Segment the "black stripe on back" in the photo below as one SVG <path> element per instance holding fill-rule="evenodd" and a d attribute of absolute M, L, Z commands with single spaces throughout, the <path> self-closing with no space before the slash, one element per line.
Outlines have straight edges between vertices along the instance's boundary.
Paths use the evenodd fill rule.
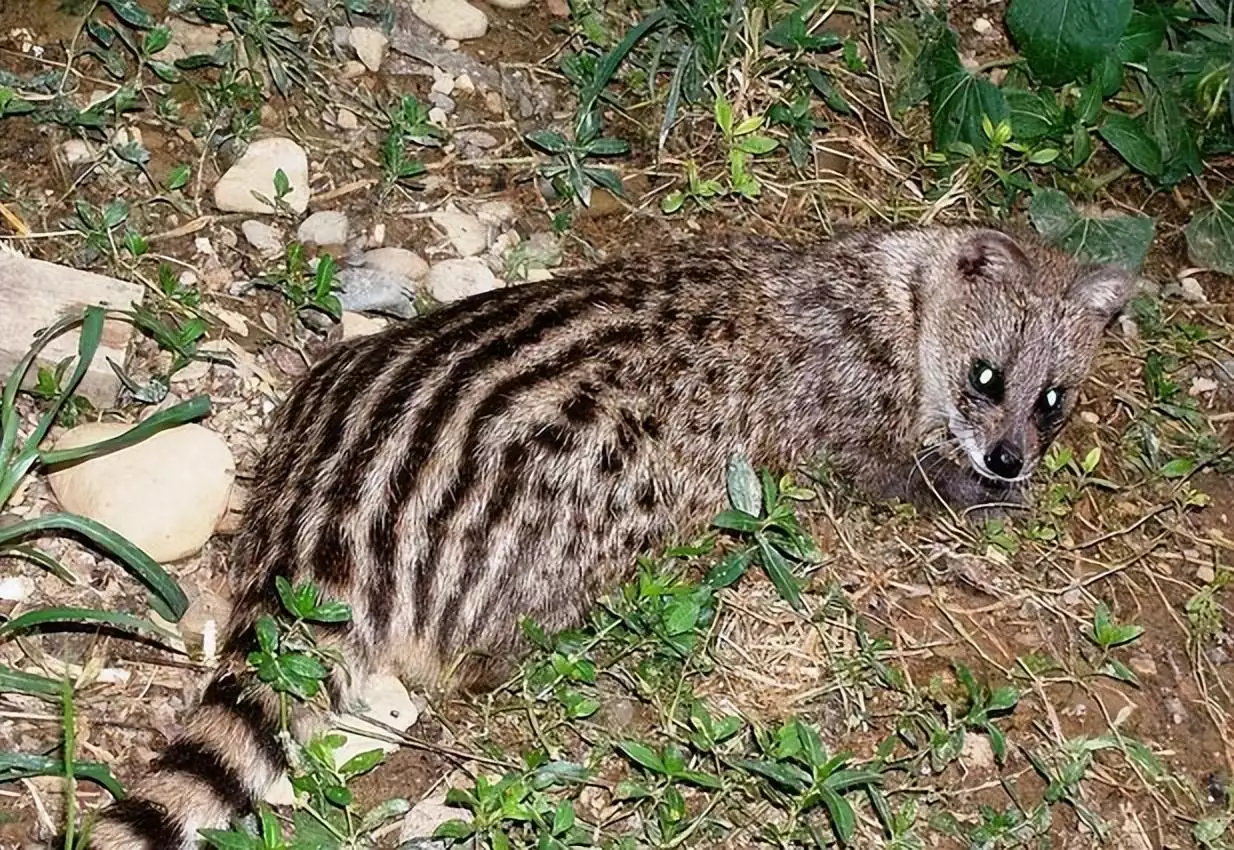
<path fill-rule="evenodd" d="M 547 382 L 557 379 L 574 368 L 593 364 L 597 356 L 613 356 L 608 347 L 636 344 L 645 334 L 644 327 L 635 322 L 609 326 L 597 336 L 581 340 L 547 358 L 528 370 L 509 377 L 495 386 L 473 412 L 461 454 L 461 468 L 438 508 L 427 519 L 428 543 L 422 556 L 417 558 L 415 574 L 415 599 L 428 601 L 437 560 L 450 530 L 450 518 L 459 505 L 464 503 L 474 490 L 484 455 L 481 445 L 485 428 L 509 409 L 521 394 Z M 551 455 L 569 452 L 577 445 L 577 433 L 554 423 L 546 423 L 530 437 L 543 453 Z M 463 596 L 472 590 L 481 570 L 488 568 L 488 558 L 472 558 L 464 567 L 464 572 L 448 602 L 440 608 L 442 617 L 449 618 Z M 438 625 L 436 639 L 439 652 L 448 650 L 460 618 L 456 617 L 451 629 Z M 423 635 L 427 618 L 421 617 L 415 623 L 417 636 Z"/>
<path fill-rule="evenodd" d="M 209 788 L 213 795 L 233 811 L 242 811 L 254 802 L 243 776 L 226 762 L 216 750 L 214 744 L 188 739 L 179 739 L 164 751 L 153 763 L 152 770 L 159 772 L 170 772 L 189 777 Z"/>
<path fill-rule="evenodd" d="M 270 768 L 276 772 L 288 770 L 289 765 L 286 753 L 278 740 L 280 723 L 261 699 L 253 694 L 247 694 L 239 678 L 233 675 L 224 675 L 214 679 L 206 689 L 201 702 L 201 707 L 214 706 L 222 708 L 242 722 Z"/>
<path fill-rule="evenodd" d="M 607 293 L 584 290 L 538 310 L 530 323 L 490 340 L 474 352 L 451 363 L 434 396 L 425 407 L 419 409 L 417 425 L 388 487 L 385 503 L 371 521 L 368 531 L 368 542 L 375 561 L 370 565 L 367 597 L 369 620 L 375 634 L 381 635 L 388 628 L 395 600 L 397 541 L 394 529 L 400 510 L 412 493 L 420 469 L 435 450 L 441 430 L 447 427 L 470 382 L 497 363 L 506 360 L 516 352 L 539 341 L 551 330 L 567 324 L 582 314 L 613 306 L 615 301 L 634 307 L 628 300 Z M 391 420 L 402 419 L 402 397 L 388 414 Z M 416 617 L 417 631 L 422 631 L 422 618 Z M 417 359 L 414 368 L 424 368 L 424 362 Z"/>
<path fill-rule="evenodd" d="M 182 846 L 184 842 L 184 831 L 179 821 L 172 817 L 162 805 L 151 801 L 133 797 L 129 797 L 114 804 L 104 811 L 103 818 L 125 826 L 148 847 L 162 849 Z"/>

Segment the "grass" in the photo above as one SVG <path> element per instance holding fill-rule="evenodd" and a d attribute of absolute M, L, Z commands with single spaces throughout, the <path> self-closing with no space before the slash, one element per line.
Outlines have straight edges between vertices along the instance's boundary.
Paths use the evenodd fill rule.
<path fill-rule="evenodd" d="M 206 216 L 214 161 L 271 128 L 261 106 L 310 147 L 317 179 L 376 187 L 370 205 L 394 227 L 423 214 L 422 201 L 470 194 L 497 174 L 537 226 L 570 235 L 574 248 L 621 248 L 629 231 L 584 215 L 597 190 L 629 195 L 630 220 L 654 217 L 683 232 L 724 225 L 813 240 L 840 223 L 1018 218 L 1075 254 L 1125 263 L 1160 282 L 1195 277 L 1208 303 L 1150 291 L 1114 331 L 1073 423 L 1039 469 L 1032 510 L 980 525 L 860 501 L 822 468 L 762 472 L 736 462 L 728 472 L 730 504 L 707 536 L 639 560 L 631 582 L 602 599 L 581 627 L 557 636 L 525 624 L 533 651 L 510 682 L 483 697 L 439 703 L 403 743 L 434 759 L 414 773 L 369 753 L 336 765 L 330 736 L 295 751 L 301 804 L 292 811 L 266 809 L 210 840 L 218 848 L 388 847 L 427 778 L 455 808 L 437 833 L 447 846 L 474 848 L 933 847 L 982 848 L 1076 846 L 1230 848 L 1233 844 L 1230 647 L 1229 422 L 1229 299 L 1213 271 L 1234 272 L 1229 9 L 1221 3 L 1111 0 L 1092 19 L 1077 17 L 1090 3 L 1020 0 L 998 7 L 953 2 L 951 19 L 920 3 L 575 2 L 551 36 L 561 112 L 512 126 L 494 118 L 488 128 L 526 144 L 526 155 L 460 165 L 451 161 L 450 128 L 431 123 L 421 89 L 374 93 L 340 79 L 328 42 L 333 24 L 382 23 L 381 10 L 350 1 L 292 15 L 257 0 L 182 3 L 188 21 L 221 23 L 233 37 L 215 51 L 168 62 L 166 25 L 133 0 L 89 3 L 62 56 L 20 72 L 0 71 L 0 115 L 6 128 L 47 127 L 91 141 L 98 156 L 47 200 L 5 164 L 4 221 L 65 223 L 46 241 L 60 257 L 145 284 L 146 306 L 127 312 L 146 340 L 122 401 L 132 410 L 165 402 L 178 375 L 222 332 L 218 311 L 270 312 L 298 347 L 317 339 L 294 321 L 307 309 L 338 317 L 333 261 L 293 243 L 270 268 L 234 261 L 275 296 L 238 295 L 179 273 L 202 233 L 226 247 L 221 230 L 176 232 Z M 79 584 L 65 584 L 49 605 L 0 622 L 0 690 L 25 695 L 13 712 L 36 717 L 42 750 L 0 756 L 0 782 L 66 776 L 55 824 L 72 847 L 95 782 L 119 794 L 104 724 L 131 696 L 86 685 L 70 690 L 31 661 L 75 653 L 54 631 L 105 626 L 149 631 L 143 603 L 99 609 Z M 336 658 L 315 643 L 312 623 L 346 615 L 309 588 L 283 587 L 284 612 L 265 623 L 253 668 L 284 700 L 315 699 Z M 41 369 L 30 395 L 5 394 L 0 510 L 38 469 L 67 459 L 39 448 L 51 425 L 95 415 L 74 397 L 75 365 Z M 134 575 L 164 616 L 184 610 L 172 578 L 108 535 L 60 514 L 0 527 L 14 554 L 71 582 L 70 570 L 25 534 L 82 534 Z M 111 131 L 135 115 L 190 145 L 171 159 L 132 137 L 112 145 Z M 345 150 L 310 120 L 326 106 L 345 106 L 372 126 Z M 192 401 L 151 417 L 131 438 L 205 411 Z M 278 183 L 256 189 L 285 224 L 295 221 Z M 526 273 L 525 241 L 506 256 L 509 277 Z M 512 31 L 543 38 L 550 28 L 532 15 Z M 90 106 L 79 95 L 102 82 L 107 96 Z M 553 201 L 534 192 L 534 176 L 554 185 Z M 985 16 L 997 38 L 977 37 L 975 18 Z M 526 65 L 543 65 L 527 37 Z"/>

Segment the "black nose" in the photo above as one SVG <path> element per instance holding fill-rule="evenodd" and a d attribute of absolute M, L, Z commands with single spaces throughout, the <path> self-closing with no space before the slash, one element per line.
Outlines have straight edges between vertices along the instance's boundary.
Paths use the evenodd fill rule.
<path fill-rule="evenodd" d="M 1015 446 L 1004 440 L 997 443 L 985 456 L 985 463 L 990 472 L 1002 478 L 1014 478 L 1019 475 L 1023 467 L 1023 460 L 1019 451 Z"/>

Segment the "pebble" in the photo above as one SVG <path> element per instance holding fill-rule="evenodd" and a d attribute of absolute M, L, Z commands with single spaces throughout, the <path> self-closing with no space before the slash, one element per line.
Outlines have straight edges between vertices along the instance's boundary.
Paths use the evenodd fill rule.
<path fill-rule="evenodd" d="M 462 257 L 469 257 L 477 255 L 485 251 L 489 244 L 489 227 L 475 216 L 463 212 L 454 207 L 450 207 L 431 214 L 431 221 L 443 231 L 457 253 Z"/>
<path fill-rule="evenodd" d="M 166 22 L 171 34 L 170 43 L 156 56 L 160 61 L 171 62 L 192 55 L 213 54 L 218 47 L 226 31 L 225 27 L 217 25 L 204 26 L 191 23 L 176 16 L 167 16 Z"/>
<path fill-rule="evenodd" d="M 69 139 L 61 144 L 58 149 L 60 157 L 66 165 L 70 166 L 82 164 L 91 161 L 95 155 L 92 146 L 86 141 L 82 139 Z"/>
<path fill-rule="evenodd" d="M 513 222 L 516 216 L 516 212 L 512 204 L 506 201 L 496 200 L 486 202 L 480 205 L 476 213 L 478 220 L 492 227 L 498 227 Z"/>
<path fill-rule="evenodd" d="M 448 115 L 446 111 L 440 107 L 435 106 L 429 109 L 428 115 L 430 122 L 439 126 L 443 126 L 447 123 Z"/>
<path fill-rule="evenodd" d="M 349 37 L 349 43 L 359 59 L 369 71 L 374 72 L 378 71 L 387 54 L 389 43 L 388 37 L 379 30 L 366 27 L 356 27 L 351 29 Z"/>
<path fill-rule="evenodd" d="M 279 256 L 284 250 L 284 235 L 280 229 L 255 219 L 248 219 L 241 223 L 240 227 L 242 235 L 249 244 L 265 257 L 270 258 Z"/>
<path fill-rule="evenodd" d="M 349 222 L 346 213 L 333 210 L 314 212 L 301 223 L 297 230 L 297 239 L 304 244 L 311 243 L 322 246 L 346 245 L 349 232 Z"/>
<path fill-rule="evenodd" d="M 993 25 L 990 20 L 984 17 L 979 17 L 973 21 L 972 27 L 975 32 L 981 35 L 986 35 L 992 31 Z M 498 3 L 501 0 L 492 0 L 492 2 Z"/>
<path fill-rule="evenodd" d="M 215 205 L 220 211 L 271 214 L 274 210 L 253 196 L 254 190 L 272 200 L 274 196 L 274 178 L 277 170 L 282 169 L 288 179 L 291 189 L 283 199 L 295 213 L 303 213 L 307 207 L 310 193 L 307 155 L 302 147 L 292 140 L 284 137 L 272 137 L 254 141 L 246 151 L 215 185 L 213 191 Z"/>
<path fill-rule="evenodd" d="M 359 128 L 359 122 L 358 117 L 355 113 L 348 109 L 340 107 L 337 114 L 336 122 L 340 129 L 351 131 Z"/>
<path fill-rule="evenodd" d="M 367 251 L 363 258 L 363 265 L 393 275 L 401 276 L 412 282 L 423 280 L 427 275 L 429 267 L 426 261 L 413 251 L 399 247 L 382 247 Z"/>
<path fill-rule="evenodd" d="M 430 93 L 435 93 L 450 96 L 455 88 L 455 79 L 449 74 L 444 72 L 440 72 L 434 69 L 434 81 L 430 89 Z"/>
<path fill-rule="evenodd" d="M 987 736 L 970 733 L 965 735 L 960 757 L 967 768 L 980 770 L 985 769 L 993 769 L 996 765 L 994 753 Z"/>
<path fill-rule="evenodd" d="M 226 511 L 236 464 L 226 442 L 216 433 L 196 423 L 170 428 L 128 447 L 51 472 L 48 478 L 53 492 L 63 509 L 96 520 L 127 538 L 158 562 L 170 562 L 199 552 Z M 118 436 L 132 427 L 126 423 L 96 422 L 70 429 L 55 443 L 58 449 L 83 446 Z"/>
<path fill-rule="evenodd" d="M 1182 298 L 1186 301 L 1193 303 L 1202 303 L 1208 300 L 1205 292 L 1202 286 L 1196 278 L 1189 276 L 1179 279 L 1179 284 Z"/>
<path fill-rule="evenodd" d="M 367 70 L 364 64 L 357 60 L 349 60 L 345 62 L 341 73 L 343 78 L 348 80 L 355 79 L 365 74 Z"/>
<path fill-rule="evenodd" d="M 454 139 L 457 143 L 464 145 L 469 145 L 481 150 L 487 150 L 497 147 L 500 143 L 498 139 L 493 135 L 485 131 L 478 130 L 476 131 L 467 131 L 455 134 Z"/>
<path fill-rule="evenodd" d="M 34 581 L 25 576 L 9 576 L 0 579 L 0 600 L 12 602 L 24 602 L 30 598 L 35 588 Z"/>
<path fill-rule="evenodd" d="M 454 86 L 456 90 L 466 93 L 473 93 L 476 89 L 474 82 L 467 73 L 463 73 L 454 79 Z"/>
<path fill-rule="evenodd" d="M 500 282 L 483 261 L 473 257 L 462 259 L 450 259 L 439 262 L 430 268 L 427 277 L 427 285 L 434 298 L 443 303 L 459 300 L 498 288 Z"/>
<path fill-rule="evenodd" d="M 343 266 L 338 270 L 336 292 L 343 310 L 358 312 L 376 312 L 404 319 L 412 318 L 416 314 L 412 298 L 408 291 L 408 280 L 400 275 L 394 275 L 378 269 L 362 266 Z"/>
<path fill-rule="evenodd" d="M 451 820 L 465 820 L 467 816 L 466 811 L 446 804 L 446 792 L 442 791 L 434 796 L 423 799 L 416 803 L 404 818 L 399 835 L 400 847 L 404 844 L 428 850 L 437 850 L 446 846 L 442 841 L 428 841 L 439 826 Z"/>
<path fill-rule="evenodd" d="M 483 37 L 487 33 L 488 19 L 484 12 L 464 0 L 411 0 L 411 10 L 418 18 L 448 39 L 465 40 Z"/>
<path fill-rule="evenodd" d="M 1189 395 L 1194 397 L 1216 391 L 1219 387 L 1218 382 L 1211 378 L 1200 376 L 1196 376 L 1192 381 L 1188 391 Z"/>
<path fill-rule="evenodd" d="M 431 92 L 429 96 L 429 101 L 433 106 L 438 108 L 447 115 L 453 113 L 456 107 L 455 100 L 447 95 Z"/>
<path fill-rule="evenodd" d="M 370 317 L 360 313 L 349 311 L 343 311 L 341 319 L 342 338 L 345 340 L 375 334 L 387 328 L 387 322 L 383 319 Z"/>

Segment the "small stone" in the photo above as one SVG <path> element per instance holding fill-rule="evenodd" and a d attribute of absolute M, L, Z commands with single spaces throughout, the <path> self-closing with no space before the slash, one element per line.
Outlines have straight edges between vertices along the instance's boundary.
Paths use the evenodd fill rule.
<path fill-rule="evenodd" d="M 431 218 L 432 222 L 443 231 L 457 253 L 462 257 L 469 257 L 481 254 L 489 245 L 489 228 L 478 218 L 451 207 L 432 213 Z"/>
<path fill-rule="evenodd" d="M 455 142 L 465 146 L 470 146 L 482 151 L 497 147 L 500 143 L 496 137 L 485 131 L 476 130 L 478 131 L 467 131 L 455 134 L 454 138 Z"/>
<path fill-rule="evenodd" d="M 168 562 L 194 554 L 206 543 L 226 510 L 236 468 L 230 449 L 218 434 L 200 425 L 189 424 L 161 431 L 133 445 L 54 471 L 48 476 L 53 492 L 63 509 L 94 519 L 132 541 L 158 562 Z M 56 443 L 56 449 L 80 447 L 118 436 L 132 427 L 126 423 L 98 422 L 79 426 L 66 432 Z"/>
<path fill-rule="evenodd" d="M 496 7 L 509 10 L 515 10 L 523 8 L 530 4 L 533 0 L 488 0 L 489 4 Z"/>
<path fill-rule="evenodd" d="M 215 205 L 223 212 L 274 213 L 272 207 L 258 200 L 252 193 L 257 192 L 272 200 L 275 194 L 274 182 L 276 171 L 281 169 L 289 180 L 290 192 L 282 199 L 295 213 L 303 213 L 307 207 L 309 198 L 308 159 L 304 149 L 290 138 L 272 137 L 254 141 L 240 158 L 215 185 L 213 190 Z"/>
<path fill-rule="evenodd" d="M 996 765 L 994 753 L 987 737 L 983 735 L 973 734 L 967 734 L 964 738 L 960 758 L 969 769 L 984 770 L 993 769 Z"/>
<path fill-rule="evenodd" d="M 355 130 L 359 128 L 359 122 L 358 117 L 355 113 L 348 109 L 339 107 L 336 122 L 340 129 L 351 131 Z"/>
<path fill-rule="evenodd" d="M 428 841 L 439 826 L 451 820 L 464 819 L 468 814 L 463 810 L 446 804 L 446 791 L 417 802 L 404 818 L 399 835 L 400 845 L 406 844 L 430 850 L 438 850 L 446 845 L 440 841 Z"/>
<path fill-rule="evenodd" d="M 1179 284 L 1182 298 L 1186 301 L 1193 303 L 1200 303 L 1207 302 L 1207 296 L 1202 286 L 1196 278 L 1189 276 L 1179 279 Z"/>
<path fill-rule="evenodd" d="M 385 329 L 388 325 L 384 319 L 370 317 L 360 313 L 349 311 L 343 311 L 341 318 L 342 338 L 345 340 L 377 333 Z"/>
<path fill-rule="evenodd" d="M 1192 381 L 1187 394 L 1193 397 L 1214 392 L 1218 389 L 1218 383 L 1211 378 L 1200 376 L 1196 376 Z"/>
<path fill-rule="evenodd" d="M 304 220 L 297 230 L 297 237 L 301 243 L 312 243 L 319 246 L 333 246 L 346 244 L 349 232 L 349 222 L 346 213 L 333 210 L 315 212 Z"/>
<path fill-rule="evenodd" d="M 475 83 L 467 73 L 462 73 L 454 79 L 454 86 L 456 90 L 466 93 L 471 93 L 475 91 Z"/>
<path fill-rule="evenodd" d="M 69 139 L 61 144 L 58 148 L 59 156 L 66 165 L 72 166 L 90 162 L 96 156 L 92 147 L 87 141 L 81 139 Z"/>
<path fill-rule="evenodd" d="M 178 624 L 179 631 L 191 650 L 199 650 L 208 661 L 217 654 L 217 639 L 228 623 L 232 606 L 230 600 L 218 594 L 207 587 L 199 590 L 192 598 L 188 608 Z"/>
<path fill-rule="evenodd" d="M 450 74 L 434 70 L 435 79 L 430 89 L 430 93 L 436 93 L 448 96 L 451 95 L 455 87 L 455 80 Z"/>
<path fill-rule="evenodd" d="M 435 106 L 429 109 L 428 115 L 430 122 L 439 126 L 444 126 L 448 119 L 448 115 L 446 111 L 440 107 Z"/>
<path fill-rule="evenodd" d="M 11 602 L 25 602 L 33 594 L 35 587 L 33 580 L 25 576 L 9 576 L 0 579 L 0 600 Z"/>
<path fill-rule="evenodd" d="M 500 94 L 494 91 L 490 91 L 485 94 L 485 107 L 491 114 L 500 115 L 504 114 L 504 103 Z"/>
<path fill-rule="evenodd" d="M 455 101 L 449 96 L 434 92 L 429 94 L 429 101 L 433 106 L 438 108 L 447 115 L 453 113 L 456 107 Z"/>
<path fill-rule="evenodd" d="M 345 62 L 341 73 L 343 78 L 347 80 L 355 79 L 364 75 L 367 70 L 364 64 L 357 60 L 349 60 Z"/>
<path fill-rule="evenodd" d="M 411 0 L 411 11 L 425 23 L 449 39 L 465 40 L 483 37 L 487 33 L 488 19 L 484 12 L 464 0 Z"/>
<path fill-rule="evenodd" d="M 351 28 L 349 42 L 359 59 L 369 71 L 378 72 L 388 50 L 389 40 L 385 34 L 376 29 L 364 27 Z"/>
<path fill-rule="evenodd" d="M 404 319 L 414 317 L 415 311 L 411 296 L 408 291 L 408 280 L 404 277 L 364 266 L 345 266 L 339 269 L 336 280 L 338 287 L 336 293 L 344 310 L 356 312 L 376 312 Z"/>
<path fill-rule="evenodd" d="M 491 227 L 499 227 L 513 222 L 516 216 L 516 212 L 512 204 L 506 201 L 496 200 L 482 203 L 477 210 L 476 215 L 479 221 Z"/>
<path fill-rule="evenodd" d="M 463 259 L 452 259 L 441 261 L 429 269 L 427 280 L 427 286 L 434 298 L 441 302 L 455 301 L 495 289 L 501 283 L 483 261 L 473 257 Z"/>
<path fill-rule="evenodd" d="M 212 55 L 218 48 L 226 31 L 225 27 L 213 25 L 205 26 L 192 23 L 176 16 L 168 16 L 164 21 L 170 30 L 171 38 L 169 44 L 156 56 L 160 61 L 171 62 L 193 55 Z"/>
<path fill-rule="evenodd" d="M 991 32 L 993 28 L 993 25 L 990 20 L 984 17 L 978 17 L 972 24 L 973 30 L 980 35 L 985 35 Z M 492 0 L 492 2 L 497 2 L 497 0 Z"/>
<path fill-rule="evenodd" d="M 1204 584 L 1210 584 L 1215 581 L 1216 575 L 1214 568 L 1210 565 L 1205 564 L 1198 567 L 1195 574 L 1198 581 Z"/>
<path fill-rule="evenodd" d="M 284 251 L 284 235 L 280 229 L 255 219 L 251 219 L 243 221 L 240 226 L 241 232 L 247 242 L 261 253 L 264 257 L 271 258 L 279 256 Z"/>
<path fill-rule="evenodd" d="M 424 279 L 429 269 L 427 262 L 414 252 L 400 247 L 382 247 L 367 251 L 364 255 L 363 265 L 393 275 L 404 277 L 409 281 L 419 281 Z"/>
<path fill-rule="evenodd" d="M 1128 660 L 1129 666 L 1137 675 L 1148 678 L 1157 676 L 1157 667 L 1153 658 L 1150 656 L 1141 654 L 1131 656 Z"/>

